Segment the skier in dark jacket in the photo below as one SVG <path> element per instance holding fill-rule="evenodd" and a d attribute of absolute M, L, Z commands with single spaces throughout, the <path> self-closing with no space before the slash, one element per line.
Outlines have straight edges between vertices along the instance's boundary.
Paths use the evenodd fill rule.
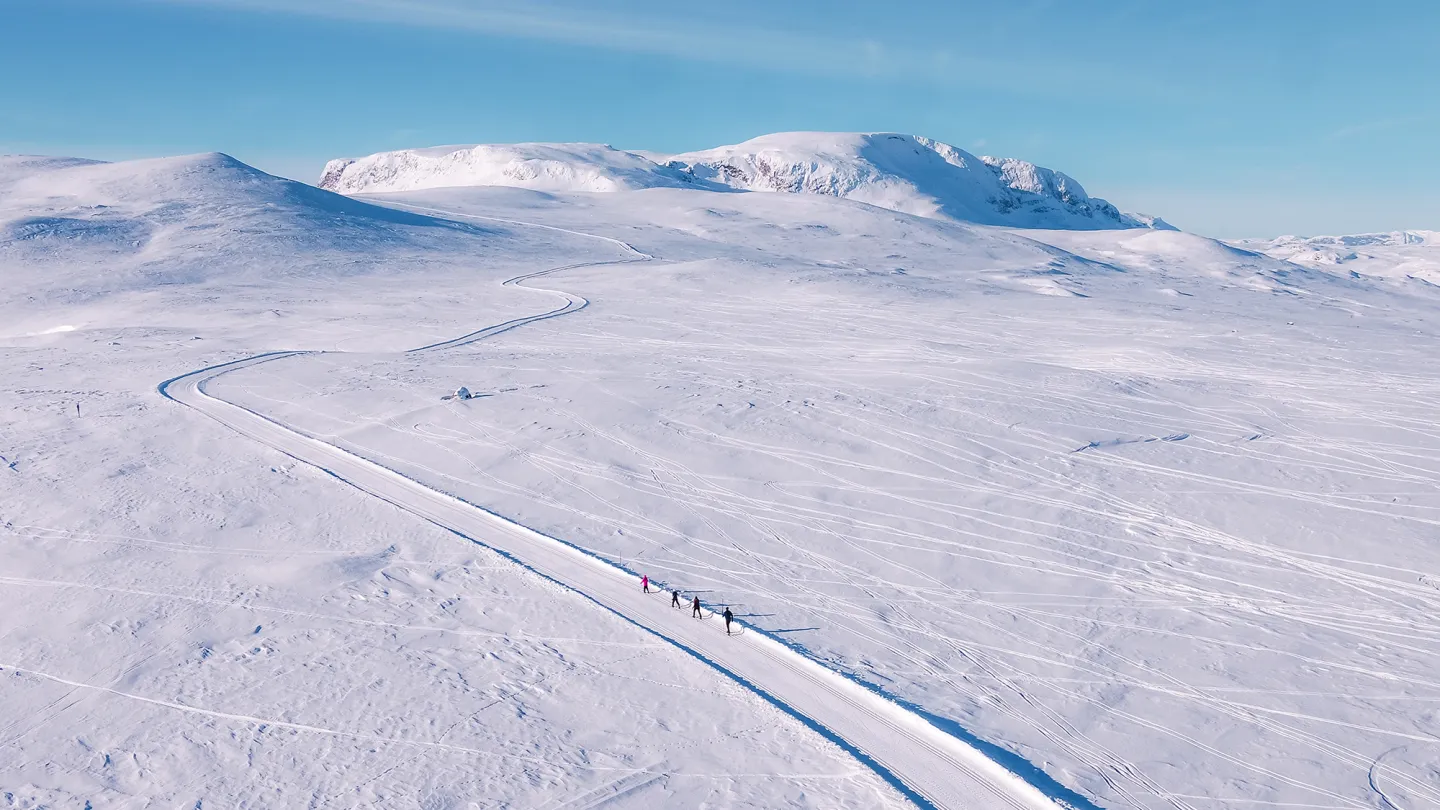
<path fill-rule="evenodd" d="M 681 593 L 677 590 L 672 590 L 672 607 L 676 608 L 680 608 L 679 593 Z"/>
<path fill-rule="evenodd" d="M 692 616 L 696 618 L 703 618 L 701 612 L 701 605 L 699 597 L 695 596 L 692 600 Z"/>
<path fill-rule="evenodd" d="M 731 625 L 733 618 L 733 614 L 730 608 L 727 605 L 722 615 L 724 619 L 727 635 L 731 634 Z"/>

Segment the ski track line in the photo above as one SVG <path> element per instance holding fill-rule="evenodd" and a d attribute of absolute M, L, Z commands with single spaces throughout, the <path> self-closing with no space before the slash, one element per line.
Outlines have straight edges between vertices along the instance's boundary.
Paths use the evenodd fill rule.
<path fill-rule="evenodd" d="M 746 514 L 747 510 L 751 511 L 758 506 L 763 510 L 763 506 L 757 502 L 751 501 L 733 492 L 726 491 L 722 493 L 717 487 L 716 491 L 708 493 L 696 489 L 692 486 L 686 486 L 689 496 L 688 500 L 715 510 L 723 512 L 733 518 L 739 519 L 747 523 L 753 523 L 753 521 L 748 520 Z M 766 560 L 773 559 L 765 555 L 758 555 L 750 554 L 749 557 L 756 567 L 750 569 L 747 573 L 752 576 L 765 576 L 769 575 L 780 576 Z M 626 447 L 630 450 L 643 456 L 646 454 L 638 448 L 629 445 L 622 440 L 611 436 L 606 436 L 606 434 L 593 426 L 586 423 L 577 416 L 568 412 L 564 412 L 566 416 L 584 428 L 589 433 L 596 435 L 603 436 L 621 445 Z M 567 464 L 567 468 L 572 468 L 579 472 L 585 472 L 580 468 L 583 463 L 583 459 L 571 456 Z M 718 534 L 723 537 L 726 533 L 714 525 L 712 522 L 696 513 L 708 525 Z M 639 520 L 643 526 L 645 521 L 642 516 L 632 513 L 627 513 L 626 516 L 628 520 Z M 1305 616 L 1290 617 L 1297 621 L 1304 621 L 1318 625 L 1322 624 L 1317 620 L 1307 619 Z M 417 425 L 416 431 L 403 431 L 401 432 L 411 433 L 425 441 L 425 433 L 419 430 Z M 668 491 L 670 490 L 656 478 L 656 485 L 666 492 L 666 494 L 673 497 L 676 494 Z M 420 467 L 443 478 L 451 478 L 453 477 L 429 468 Z M 1030 697 L 1017 688 L 1016 690 L 1020 697 L 1027 702 L 1033 702 Z M 1041 611 L 1035 611 L 1034 616 L 1047 616 L 1059 618 L 1056 614 L 1052 614 Z M 901 500 L 908 504 L 921 504 L 926 502 L 919 501 L 909 498 L 902 498 Z M 1321 626 L 1324 626 L 1343 631 L 1347 629 L 1339 625 L 1326 623 Z M 917 623 L 912 623 L 916 626 L 903 628 L 914 632 L 916 631 L 925 632 Z M 1177 696 L 1182 696 L 1180 692 L 1159 687 L 1157 688 Z M 688 470 L 682 465 L 676 465 L 679 469 L 683 470 L 689 475 L 694 475 L 693 471 Z M 893 431 L 883 431 L 888 432 L 892 435 L 909 435 L 902 431 L 897 432 Z M 894 610 L 903 613 L 903 609 L 891 603 L 890 607 Z M 1258 720 L 1247 713 L 1246 717 L 1259 725 Z M 660 463 L 664 466 L 668 466 L 668 464 L 659 459 L 652 459 L 653 462 Z M 768 590 L 765 593 L 773 598 L 779 595 Z M 551 459 L 547 457 L 547 462 L 560 463 L 558 459 Z M 484 476 L 483 470 L 476 469 L 475 474 Z M 441 445 L 436 445 L 437 449 L 443 451 L 448 449 Z M 928 676 L 933 679 L 938 673 L 931 671 Z M 584 492 L 594 498 L 593 494 L 583 489 L 583 486 L 579 491 Z M 376 460 L 386 463 L 384 454 L 379 454 L 383 457 Z M 464 441 L 454 436 L 450 437 L 452 441 Z M 991 605 L 1000 609 L 1006 609 L 1001 605 Z M 822 471 L 817 467 L 812 469 L 818 473 Z M 872 598 L 878 598 L 873 594 L 869 594 L 868 589 L 867 592 Z M 933 636 L 938 639 L 943 639 L 943 636 Z M 765 534 L 774 534 L 774 532 L 766 531 Z M 634 524 L 630 524 L 626 528 L 632 528 Z M 1278 609 L 1279 603 L 1275 603 L 1277 607 L 1270 609 Z M 1014 618 L 1021 618 L 1017 614 Z M 726 505 L 732 508 L 727 510 Z M 373 454 L 369 457 L 376 458 Z M 899 470 L 894 472 L 899 475 Z M 661 529 L 658 525 L 654 528 Z M 394 459 L 397 461 L 403 461 L 400 459 Z M 455 479 L 457 482 L 463 479 Z M 552 505 L 561 506 L 558 503 Z M 680 499 L 683 502 L 687 499 Z M 866 553 L 862 548 L 862 553 Z M 911 571 L 912 575 L 916 572 Z M 1141 628 L 1131 628 L 1134 629 L 1143 629 Z M 1141 684 L 1143 687 L 1148 685 Z M 934 506 L 934 504 L 925 504 Z M 959 448 L 951 448 L 957 450 Z M 538 463 L 537 459 L 534 463 Z M 699 561 L 695 561 L 698 565 Z M 1050 625 L 1042 625 L 1048 627 Z"/>
<path fill-rule="evenodd" d="M 519 565 L 578 594 L 706 663 L 846 750 L 917 805 L 936 810 L 1058 810 L 1069 807 L 971 745 L 892 700 L 799 653 L 739 621 L 740 635 L 723 637 L 713 625 L 669 608 L 665 583 L 648 598 L 637 592 L 637 575 L 570 544 L 532 530 L 319 439 L 303 434 L 259 413 L 207 394 L 204 383 L 233 371 L 319 351 L 278 351 L 208 367 L 165 381 L 157 387 L 164 397 L 191 407 L 240 433 L 468 540 L 494 550 Z M 556 290 L 522 286 L 525 281 L 572 268 L 649 261 L 652 257 L 619 240 L 543 225 L 394 204 L 412 210 L 541 228 L 601 240 L 626 250 L 630 258 L 565 265 L 512 278 L 503 284 L 565 298 L 564 306 L 410 350 L 415 353 L 457 347 L 527 324 L 575 312 L 589 305 L 586 299 Z M 130 697 L 189 711 L 195 708 L 124 694 Z M 203 712 L 230 719 L 269 723 L 258 718 Z M 335 731 L 274 722 L 277 726 L 328 733 Z"/>
<path fill-rule="evenodd" d="M 73 680 L 25 667 L 0 663 L 0 672 L 8 672 L 65 686 L 72 687 L 66 696 L 77 690 L 95 691 L 143 703 L 220 720 L 231 721 L 263 728 L 277 728 L 292 731 L 346 738 L 363 741 L 428 748 L 498 759 L 527 762 L 536 765 L 550 765 L 549 760 L 499 753 L 457 745 L 418 739 L 395 738 L 229 712 L 218 711 L 145 696 L 105 686 Z M 585 765 L 586 770 L 632 773 L 636 769 Z"/>

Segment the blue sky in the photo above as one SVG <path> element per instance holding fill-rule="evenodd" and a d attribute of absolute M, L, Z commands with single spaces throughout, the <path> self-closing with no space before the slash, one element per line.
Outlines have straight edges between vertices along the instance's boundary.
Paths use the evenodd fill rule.
<path fill-rule="evenodd" d="M 113 159 L 219 150 L 276 173 L 313 182 L 326 159 L 397 148 L 464 142 L 597 141 L 625 148 L 683 152 L 792 129 L 896 131 L 927 135 L 978 153 L 1018 157 L 1065 171 L 1124 209 L 1156 213 L 1188 229 L 1223 237 L 1440 227 L 1440 3 L 1259 0 L 1244 2 L 929 2 L 564 0 L 0 0 L 0 151 L 70 154 Z"/>

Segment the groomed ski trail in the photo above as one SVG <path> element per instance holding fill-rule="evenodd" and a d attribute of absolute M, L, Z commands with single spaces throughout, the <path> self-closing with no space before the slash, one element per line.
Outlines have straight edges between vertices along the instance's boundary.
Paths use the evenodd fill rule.
<path fill-rule="evenodd" d="M 193 408 L 240 433 L 462 537 L 496 551 L 525 568 L 571 590 L 709 664 L 845 749 L 922 807 L 946 810 L 1063 810 L 1067 807 L 964 741 L 936 727 L 921 716 L 789 648 L 759 631 L 725 635 L 718 623 L 691 618 L 689 607 L 672 609 L 666 587 L 644 596 L 637 576 L 572 545 L 537 532 L 262 415 L 206 393 L 205 383 L 228 372 L 313 352 L 283 350 L 206 368 L 160 383 L 161 395 Z M 504 285 L 521 287 L 526 280 L 578 267 L 649 261 L 652 257 L 619 240 L 545 225 L 457 213 L 386 202 L 391 206 L 451 217 L 487 220 L 558 231 L 605 241 L 631 253 L 631 258 L 567 265 L 511 278 Z M 460 346 L 530 323 L 578 311 L 589 304 L 584 298 L 557 290 L 522 287 L 563 297 L 564 306 L 410 350 L 420 352 Z"/>

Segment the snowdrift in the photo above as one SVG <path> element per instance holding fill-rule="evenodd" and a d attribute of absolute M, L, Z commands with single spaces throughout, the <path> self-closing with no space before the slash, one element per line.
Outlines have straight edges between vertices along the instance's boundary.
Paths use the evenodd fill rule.
<path fill-rule="evenodd" d="M 553 192 L 605 192 L 663 187 L 815 194 L 841 197 L 920 216 L 1011 227 L 1076 229 L 1173 228 L 1158 218 L 1122 213 L 1107 201 L 1089 196 L 1077 181 L 1065 174 L 1014 158 L 977 157 L 950 145 L 913 135 L 797 132 L 770 135 L 710 150 L 653 158 L 596 144 L 530 144 L 454 146 L 381 153 L 354 160 L 335 160 L 326 165 L 319 187 L 346 194 L 412 191 L 441 187 L 503 185 Z"/>

